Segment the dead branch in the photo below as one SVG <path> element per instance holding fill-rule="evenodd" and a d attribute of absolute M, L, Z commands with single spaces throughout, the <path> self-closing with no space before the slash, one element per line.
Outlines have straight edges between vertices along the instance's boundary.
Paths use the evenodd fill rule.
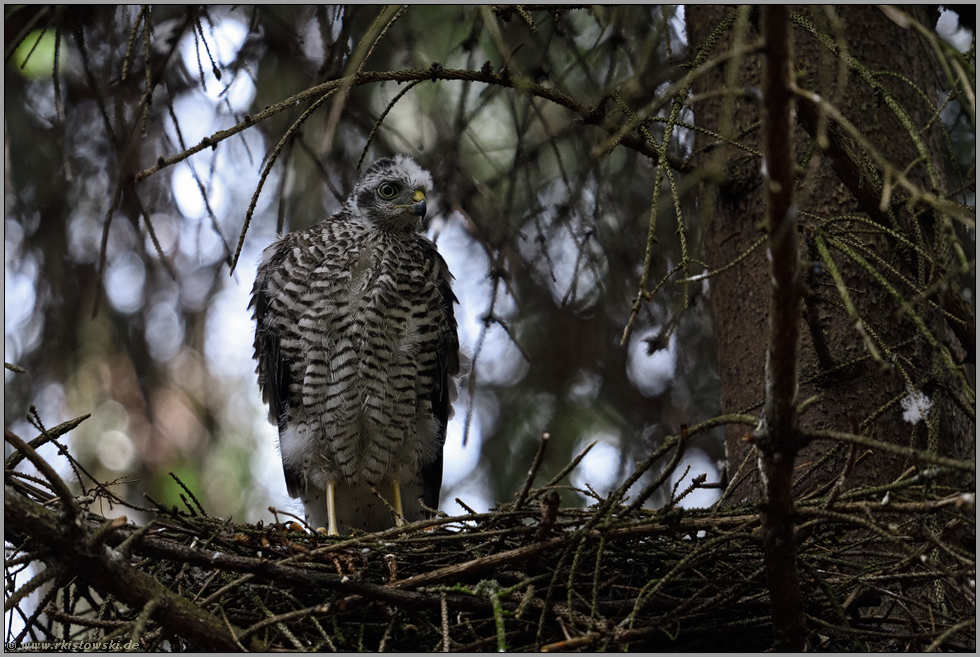
<path fill-rule="evenodd" d="M 131 605 L 142 608 L 153 600 L 155 617 L 170 626 L 189 639 L 212 650 L 235 651 L 239 649 L 235 634 L 241 631 L 236 628 L 228 627 L 218 619 L 126 562 L 117 552 L 99 542 L 90 543 L 92 535 L 76 524 L 77 531 L 66 531 L 66 521 L 56 513 L 33 502 L 9 487 L 5 486 L 4 505 L 4 518 L 6 526 L 22 536 L 29 536 L 59 557 L 52 564 L 59 564 L 91 585 L 110 593 Z M 252 643 L 251 650 L 261 649 L 257 643 Z"/>
<path fill-rule="evenodd" d="M 792 486 L 795 458 L 800 446 L 797 425 L 800 281 L 796 212 L 793 202 L 793 189 L 796 177 L 790 119 L 792 111 L 792 57 L 787 8 L 773 5 L 763 8 L 761 30 L 765 40 L 765 63 L 763 71 L 763 133 L 766 173 L 766 205 L 771 288 L 769 314 L 769 333 L 766 366 L 766 415 L 757 437 L 763 489 L 760 493 L 762 533 L 777 649 L 798 651 L 804 649 L 807 632 L 801 597 L 793 521 L 794 505 Z"/>

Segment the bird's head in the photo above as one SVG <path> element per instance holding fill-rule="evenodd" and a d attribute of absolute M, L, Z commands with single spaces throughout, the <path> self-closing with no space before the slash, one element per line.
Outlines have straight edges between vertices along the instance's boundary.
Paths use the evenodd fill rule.
<path fill-rule="evenodd" d="M 363 173 L 356 186 L 352 198 L 358 214 L 379 229 L 410 232 L 418 231 L 426 212 L 426 196 L 432 189 L 431 175 L 409 157 L 398 155 L 392 158 L 386 158 L 376 161 Z"/>

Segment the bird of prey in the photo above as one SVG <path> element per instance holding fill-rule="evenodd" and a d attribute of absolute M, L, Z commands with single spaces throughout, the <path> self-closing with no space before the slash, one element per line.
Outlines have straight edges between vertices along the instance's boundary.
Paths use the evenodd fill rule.
<path fill-rule="evenodd" d="M 438 505 L 447 422 L 451 416 L 460 361 L 451 274 L 435 245 L 420 232 L 432 177 L 412 159 L 401 155 L 376 161 L 362 175 L 340 210 L 316 225 L 284 235 L 264 250 L 251 296 L 256 326 L 254 345 L 258 379 L 271 421 L 278 426 L 280 451 L 289 495 L 301 498 L 310 527 L 326 527 L 330 535 L 353 530 L 376 531 L 427 517 L 421 503 L 433 510 Z"/>

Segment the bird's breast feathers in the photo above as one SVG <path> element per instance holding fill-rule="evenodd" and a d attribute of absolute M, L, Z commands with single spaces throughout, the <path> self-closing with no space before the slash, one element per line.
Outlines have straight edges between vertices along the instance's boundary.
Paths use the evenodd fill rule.
<path fill-rule="evenodd" d="M 315 226 L 287 234 L 264 251 L 253 290 L 256 327 L 254 347 L 260 386 L 270 407 L 270 419 L 278 425 L 285 478 L 291 495 L 302 499 L 310 522 L 327 522 L 370 530 L 383 529 L 390 521 L 389 512 L 376 503 L 370 488 L 386 481 L 402 492 L 406 519 L 425 517 L 418 498 L 433 506 L 438 503 L 442 465 L 441 453 L 460 363 L 449 271 L 432 242 L 416 232 L 425 214 L 425 197 L 432 189 L 432 177 L 408 157 L 379 159 L 364 171 L 341 210 Z M 381 511 L 372 516 L 364 510 L 374 504 Z"/>
<path fill-rule="evenodd" d="M 429 461 L 440 446 L 440 422 L 435 418 L 431 404 L 446 317 L 445 300 L 439 287 L 448 274 L 432 243 L 420 236 L 388 236 L 347 224 L 338 235 L 337 226 L 326 223 L 317 239 L 298 240 L 282 254 L 286 258 L 268 257 L 263 265 L 292 271 L 287 277 L 277 271 L 268 276 L 269 293 L 283 329 L 281 349 L 291 371 L 290 406 L 287 430 L 280 436 L 283 461 L 318 480 L 339 469 L 346 478 L 361 477 L 372 482 L 393 468 L 417 468 L 416 463 Z"/>

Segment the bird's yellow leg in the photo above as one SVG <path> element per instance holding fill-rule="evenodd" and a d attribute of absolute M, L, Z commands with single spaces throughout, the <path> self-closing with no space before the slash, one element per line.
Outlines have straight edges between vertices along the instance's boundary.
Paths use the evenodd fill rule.
<path fill-rule="evenodd" d="M 336 516 L 335 499 L 335 482 L 331 479 L 327 485 L 326 496 L 328 523 L 328 535 L 333 536 L 338 536 L 339 534 Z"/>
<path fill-rule="evenodd" d="M 402 502 L 399 482 L 396 478 L 392 480 L 393 498 L 393 505 L 396 515 L 395 522 L 397 527 L 403 526 L 405 523 Z"/>

